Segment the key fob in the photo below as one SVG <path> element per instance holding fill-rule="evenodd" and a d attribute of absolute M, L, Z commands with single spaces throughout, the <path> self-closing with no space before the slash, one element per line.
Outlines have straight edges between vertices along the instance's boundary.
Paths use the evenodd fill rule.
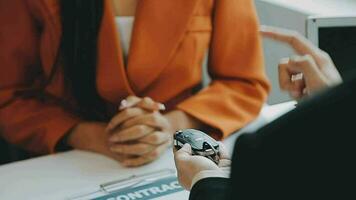
<path fill-rule="evenodd" d="M 193 155 L 198 155 L 206 157 L 213 161 L 214 163 L 218 164 L 220 156 L 219 151 L 219 144 L 212 138 L 208 135 L 201 131 L 193 129 L 188 129 L 184 130 L 181 130 L 176 132 L 174 136 L 174 145 L 177 150 L 178 150 L 183 147 L 183 145 L 187 143 L 191 145 Z"/>

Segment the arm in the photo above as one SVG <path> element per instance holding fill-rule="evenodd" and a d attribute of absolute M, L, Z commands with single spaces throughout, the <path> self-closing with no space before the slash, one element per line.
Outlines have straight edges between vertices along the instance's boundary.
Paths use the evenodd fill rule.
<path fill-rule="evenodd" d="M 183 111 L 216 129 L 221 133 L 218 137 L 225 137 L 244 126 L 257 116 L 268 95 L 269 87 L 264 71 L 263 64 L 263 56 L 258 23 L 253 1 L 237 0 L 217 0 L 215 5 L 214 30 L 210 50 L 209 71 L 213 80 L 210 86 L 191 98 L 181 103 L 178 108 Z"/>
<path fill-rule="evenodd" d="M 201 180 L 194 185 L 191 191 L 189 199 L 192 200 L 211 200 L 220 199 L 222 200 L 226 198 L 228 189 L 230 184 L 230 180 L 227 178 L 207 178 Z"/>
<path fill-rule="evenodd" d="M 98 122 L 85 122 L 71 111 L 56 103 L 46 100 L 34 98 L 14 98 L 14 93 L 20 90 L 32 88 L 38 88 L 39 82 L 48 77 L 55 61 L 60 40 L 60 31 L 54 28 L 51 20 L 56 17 L 51 9 L 58 9 L 49 3 L 44 1 L 15 0 L 0 7 L 0 40 L 1 44 L 0 55 L 0 70 L 5 73 L 0 73 L 0 129 L 4 138 L 10 142 L 30 151 L 39 154 L 53 153 L 57 150 L 65 150 L 68 146 L 78 149 L 95 152 L 106 155 L 117 160 L 122 161 L 122 156 L 112 153 L 109 148 L 108 135 L 105 130 L 106 124 Z M 59 72 L 47 88 L 47 92 L 56 97 L 62 99 L 71 99 L 63 84 L 63 76 Z"/>
<path fill-rule="evenodd" d="M 310 197 L 325 198 L 331 195 L 339 196 L 341 194 L 348 197 L 354 195 L 353 189 L 343 185 L 354 178 L 350 177 L 354 170 L 355 165 L 351 157 L 353 158 L 355 134 L 351 131 L 354 127 L 354 120 L 348 116 L 356 112 L 354 104 L 356 100 L 355 90 L 356 86 L 356 78 L 327 92 L 310 99 L 303 103 L 296 109 L 263 128 L 256 133 L 243 135 L 236 141 L 233 159 L 231 176 L 230 180 L 220 178 L 208 177 L 195 183 L 191 191 L 190 198 L 195 200 L 206 199 L 284 199 L 292 194 L 296 198 Z M 177 170 L 185 175 L 191 173 L 191 170 L 186 170 L 177 163 Z M 193 168 L 201 168 L 196 156 L 191 162 L 195 163 Z"/>
<path fill-rule="evenodd" d="M 356 100 L 356 79 L 354 79 L 327 91 L 303 102 L 294 110 L 261 129 L 255 134 L 241 136 L 235 146 L 231 177 L 234 190 L 230 199 L 283 199 L 293 193 L 293 198 L 300 199 L 307 196 L 322 199 L 332 196 L 354 196 L 353 190 L 347 187 L 347 183 L 353 179 L 349 175 L 354 173 L 355 164 L 352 159 L 355 149 L 355 135 L 353 131 L 354 127 L 354 119 L 350 117 L 356 112 L 356 108 L 354 104 Z"/>
<path fill-rule="evenodd" d="M 21 89 L 35 87 L 40 78 L 44 75 L 41 66 L 45 64 L 40 62 L 39 53 L 43 47 L 44 42 L 42 33 L 37 29 L 38 25 L 31 12 L 30 7 L 26 1 L 21 0 L 8 1 L 5 6 L 0 6 L 0 18 L 1 30 L 0 39 L 1 43 L 0 56 L 0 104 L 2 105 L 0 109 L 0 126 L 2 134 L 7 141 L 20 146 L 32 152 L 41 154 L 45 153 L 54 152 L 56 144 L 70 129 L 80 122 L 80 119 L 56 105 L 34 99 L 29 99 L 17 98 L 12 101 L 8 101 L 13 97 L 13 93 Z"/>

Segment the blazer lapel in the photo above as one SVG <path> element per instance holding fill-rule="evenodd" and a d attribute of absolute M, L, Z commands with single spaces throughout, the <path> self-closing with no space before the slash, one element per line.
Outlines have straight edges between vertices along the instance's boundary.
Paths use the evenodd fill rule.
<path fill-rule="evenodd" d="M 158 78 L 161 73 L 169 63 L 183 38 L 188 24 L 194 12 L 194 10 L 199 0 L 141 0 L 137 8 L 135 22 L 130 49 L 128 61 L 128 74 L 131 85 L 136 92 L 140 92 L 146 89 L 154 80 Z"/>
<path fill-rule="evenodd" d="M 115 16 L 112 9 L 111 0 L 105 0 L 104 14 L 103 16 L 100 33 L 99 34 L 98 51 L 98 55 L 97 82 L 100 95 L 105 98 L 105 99 L 114 103 L 118 103 L 122 98 L 125 98 L 129 95 L 135 95 L 130 85 L 126 74 L 125 67 L 123 62 L 123 58 L 122 51 L 120 47 L 121 46 L 116 27 Z"/>

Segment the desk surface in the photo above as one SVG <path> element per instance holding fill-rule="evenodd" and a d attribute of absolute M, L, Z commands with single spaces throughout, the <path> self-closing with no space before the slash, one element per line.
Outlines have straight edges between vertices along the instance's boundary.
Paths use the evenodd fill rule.
<path fill-rule="evenodd" d="M 98 154 L 75 150 L 69 152 L 46 156 L 5 165 L 0 167 L 0 199 L 64 199 L 88 191 L 94 191 L 98 189 L 98 185 L 104 183 L 129 177 L 134 174 L 137 175 L 162 169 L 174 169 L 174 162 L 171 150 L 167 151 L 160 159 L 148 165 L 137 168 L 125 168 L 115 161 Z M 240 132 L 250 132 L 255 130 L 293 108 L 294 102 L 285 103 L 273 106 L 267 106 L 263 109 L 259 118 Z M 224 141 L 228 149 L 232 150 L 235 141 L 239 134 L 237 133 Z"/>

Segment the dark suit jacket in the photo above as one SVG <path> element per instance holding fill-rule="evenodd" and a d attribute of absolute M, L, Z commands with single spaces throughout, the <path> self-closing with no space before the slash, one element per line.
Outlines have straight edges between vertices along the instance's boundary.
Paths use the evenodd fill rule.
<path fill-rule="evenodd" d="M 356 159 L 356 80 L 352 79 L 335 88 L 321 94 L 300 104 L 296 109 L 255 133 L 241 136 L 236 143 L 233 159 L 231 179 L 217 178 L 209 178 L 199 181 L 192 189 L 190 199 L 194 200 L 225 199 L 318 199 L 332 198 L 337 199 L 356 199 L 354 184 L 355 183 Z"/>

